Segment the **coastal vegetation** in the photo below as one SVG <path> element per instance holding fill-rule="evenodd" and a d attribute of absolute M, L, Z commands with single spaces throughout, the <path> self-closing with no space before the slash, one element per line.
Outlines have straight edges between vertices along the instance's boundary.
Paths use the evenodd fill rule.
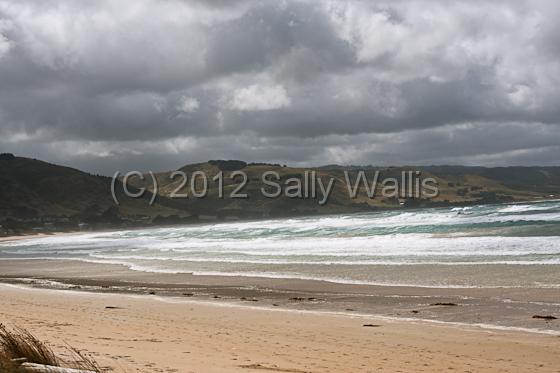
<path fill-rule="evenodd" d="M 0 372 L 5 373 L 38 373 L 42 372 L 65 373 L 99 373 L 103 372 L 102 368 L 97 364 L 95 360 L 77 349 L 71 347 L 67 347 L 70 357 L 66 358 L 62 358 L 56 355 L 50 347 L 27 330 L 22 328 L 14 328 L 10 329 L 0 323 Z"/>

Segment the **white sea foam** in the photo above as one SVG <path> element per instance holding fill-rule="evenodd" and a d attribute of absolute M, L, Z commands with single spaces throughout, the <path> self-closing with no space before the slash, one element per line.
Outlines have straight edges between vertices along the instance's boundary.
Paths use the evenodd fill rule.
<path fill-rule="evenodd" d="M 288 266 L 298 266 L 288 274 L 303 277 L 340 279 L 342 271 L 352 282 L 352 272 L 338 267 L 371 266 L 458 265 L 560 265 L 560 201 L 548 202 L 438 209 L 426 209 L 359 214 L 198 225 L 45 237 L 0 243 L 0 258 L 35 258 L 68 259 L 123 264 L 137 270 L 177 272 L 210 271 L 221 273 L 281 275 L 278 271 Z M 237 265 L 239 270 L 231 271 Z"/>

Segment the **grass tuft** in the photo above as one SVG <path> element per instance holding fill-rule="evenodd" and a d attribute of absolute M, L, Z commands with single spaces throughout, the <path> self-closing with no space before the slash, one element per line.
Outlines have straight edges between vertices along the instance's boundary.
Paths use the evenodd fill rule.
<path fill-rule="evenodd" d="M 0 323 L 0 373 L 22 373 L 23 369 L 19 366 L 23 362 L 92 371 L 98 373 L 102 373 L 103 371 L 93 358 L 73 347 L 67 346 L 72 356 L 71 360 L 67 361 L 61 359 L 45 344 L 28 331 L 22 328 L 17 328 L 9 329 L 4 325 Z"/>

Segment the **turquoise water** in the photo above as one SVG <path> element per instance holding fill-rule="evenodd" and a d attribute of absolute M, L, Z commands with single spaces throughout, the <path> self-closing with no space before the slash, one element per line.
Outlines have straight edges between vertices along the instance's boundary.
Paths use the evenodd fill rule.
<path fill-rule="evenodd" d="M 49 237 L 0 244 L 0 258 L 22 259 L 31 258 L 68 259 L 125 265 L 137 271 L 305 278 L 344 282 L 438 286 L 560 286 L 560 201 L 475 206 L 471 207 L 408 210 L 329 216 L 212 224 Z"/>

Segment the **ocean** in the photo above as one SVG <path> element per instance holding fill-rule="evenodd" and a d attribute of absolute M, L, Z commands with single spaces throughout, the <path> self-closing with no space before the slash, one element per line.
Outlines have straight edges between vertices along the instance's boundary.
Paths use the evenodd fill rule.
<path fill-rule="evenodd" d="M 123 265 L 135 271 L 213 275 L 311 279 L 343 283 L 440 287 L 560 287 L 560 201 L 391 211 L 338 215 L 221 223 L 52 236 L 0 243 L 0 259 L 59 259 Z"/>

